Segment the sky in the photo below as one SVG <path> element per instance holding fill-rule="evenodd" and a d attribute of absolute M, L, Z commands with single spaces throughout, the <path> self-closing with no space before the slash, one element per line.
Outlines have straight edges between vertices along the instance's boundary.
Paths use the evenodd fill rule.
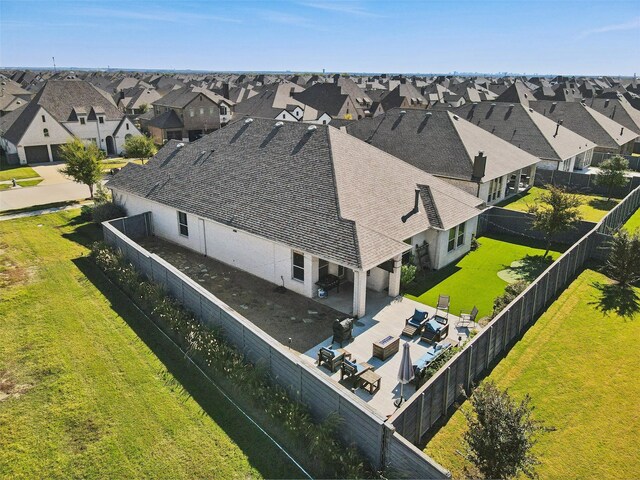
<path fill-rule="evenodd" d="M 260 1 L 174 0 L 170 1 L 50 0 L 0 0 L 0 67 L 52 67 L 52 56 L 58 67 L 233 71 L 355 72 L 424 73 L 480 72 L 491 73 L 602 75 L 632 75 L 640 72 L 640 0 L 575 1 L 571 0 L 494 0 L 490 1 L 412 0 L 296 0 Z"/>

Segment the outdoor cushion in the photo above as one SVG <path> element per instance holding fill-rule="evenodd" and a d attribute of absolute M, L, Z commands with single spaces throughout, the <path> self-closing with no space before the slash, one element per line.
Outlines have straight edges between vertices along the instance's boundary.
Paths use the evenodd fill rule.
<path fill-rule="evenodd" d="M 415 370 L 421 370 L 427 366 L 436 359 L 446 350 L 451 347 L 451 342 L 445 342 L 445 343 L 433 345 L 427 349 L 426 353 L 415 362 L 414 367 Z"/>
<path fill-rule="evenodd" d="M 432 318 L 427 322 L 426 326 L 429 331 L 434 332 L 440 332 L 444 327 L 444 325 L 439 322 L 434 318 Z"/>
<path fill-rule="evenodd" d="M 421 311 L 417 309 L 416 308 L 413 317 L 407 322 L 411 325 L 418 327 L 422 326 L 427 315 L 427 312 Z"/>
<path fill-rule="evenodd" d="M 358 374 L 361 373 L 362 370 L 364 370 L 364 368 L 363 366 L 359 364 L 346 359 L 342 361 L 344 362 L 343 363 L 352 368 L 355 369 Z"/>
<path fill-rule="evenodd" d="M 321 351 L 325 353 L 326 355 L 332 357 L 330 358 L 334 358 L 337 354 L 337 352 L 336 351 L 326 347 L 321 347 L 320 350 Z"/>

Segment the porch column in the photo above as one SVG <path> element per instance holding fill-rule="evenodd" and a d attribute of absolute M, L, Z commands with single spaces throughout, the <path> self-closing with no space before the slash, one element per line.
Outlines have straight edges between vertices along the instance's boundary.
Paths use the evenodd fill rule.
<path fill-rule="evenodd" d="M 50 144 L 47 144 L 48 158 L 49 156 L 49 162 L 53 162 L 53 156 L 51 146 Z"/>
<path fill-rule="evenodd" d="M 353 283 L 354 287 L 353 300 L 353 315 L 357 318 L 364 317 L 366 310 L 366 293 L 367 275 L 366 271 L 358 270 L 353 270 L 354 278 Z"/>
<path fill-rule="evenodd" d="M 389 276 L 389 281 L 388 292 L 389 296 L 394 297 L 398 296 L 400 293 L 401 266 L 402 262 L 402 255 L 398 255 L 393 258 L 394 265 L 393 272 Z"/>
<path fill-rule="evenodd" d="M 306 296 L 312 299 L 317 289 L 315 283 L 318 279 L 318 258 L 306 253 L 304 255 L 304 267 L 305 277 L 304 288 L 305 296 Z"/>
<path fill-rule="evenodd" d="M 522 172 L 522 169 L 519 169 L 516 173 L 516 179 L 514 187 L 515 189 L 514 194 L 518 194 L 520 190 L 520 184 Z"/>

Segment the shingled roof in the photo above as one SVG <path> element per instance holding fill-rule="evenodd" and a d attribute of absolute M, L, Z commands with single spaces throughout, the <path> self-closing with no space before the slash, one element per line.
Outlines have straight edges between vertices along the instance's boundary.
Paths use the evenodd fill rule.
<path fill-rule="evenodd" d="M 479 214 L 480 200 L 384 152 L 332 127 L 285 122 L 278 127 L 274 119 L 240 120 L 179 149 L 174 141 L 167 145 L 145 166 L 129 164 L 109 181 L 108 187 L 127 192 L 296 248 L 352 268 L 369 269 L 410 248 L 403 240 L 431 227 L 448 229 Z M 414 208 L 415 189 L 429 187 L 429 214 L 425 210 L 425 194 L 420 212 L 403 223 L 400 218 Z"/>
<path fill-rule="evenodd" d="M 448 111 L 440 110 L 425 111 L 392 109 L 384 114 L 373 118 L 366 118 L 353 123 L 346 128 L 349 133 L 431 174 L 468 181 L 478 181 L 485 182 L 537 163 L 539 159 L 528 153 L 468 122 Z M 483 151 L 487 158 L 485 176 L 481 179 L 473 179 L 473 161 L 479 151 Z"/>

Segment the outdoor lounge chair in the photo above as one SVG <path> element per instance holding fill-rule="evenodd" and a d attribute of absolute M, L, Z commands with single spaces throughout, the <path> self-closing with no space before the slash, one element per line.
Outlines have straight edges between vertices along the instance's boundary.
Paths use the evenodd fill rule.
<path fill-rule="evenodd" d="M 355 383 L 359 382 L 358 381 L 358 377 L 364 372 L 373 368 L 372 366 L 366 363 L 362 364 L 358 364 L 357 362 L 346 359 L 344 359 L 340 365 L 341 371 L 340 380 L 342 381 L 346 379 L 353 378 Z"/>
<path fill-rule="evenodd" d="M 450 296 L 446 295 L 439 295 L 438 302 L 436 308 L 436 312 L 434 316 L 440 323 L 444 324 L 448 323 L 448 318 L 450 303 Z"/>
<path fill-rule="evenodd" d="M 456 328 L 458 326 L 468 326 L 474 323 L 478 313 L 478 309 L 475 305 L 471 311 L 461 311 L 459 319 L 456 324 Z"/>
<path fill-rule="evenodd" d="M 333 336 L 332 343 L 338 342 L 342 348 L 343 342 L 351 340 L 353 337 L 352 330 L 353 332 L 354 319 L 349 318 L 341 321 L 336 319 L 333 324 Z"/>
<path fill-rule="evenodd" d="M 413 363 L 414 377 L 413 383 L 418 389 L 426 375 L 428 369 L 431 364 L 453 345 L 449 342 L 442 342 L 444 343 L 434 345 L 428 348 L 424 355 L 418 359 Z"/>
<path fill-rule="evenodd" d="M 414 337 L 417 334 L 421 333 L 428 319 L 427 312 L 416 309 L 415 310 L 414 314 L 410 317 L 406 319 L 405 324 L 405 328 L 403 329 L 402 334 L 410 337 Z"/>
<path fill-rule="evenodd" d="M 428 320 L 423 329 L 421 335 L 421 339 L 431 343 L 439 342 L 446 338 L 448 334 L 449 330 L 449 326 L 448 322 L 443 324 L 438 317 L 435 316 Z"/>
<path fill-rule="evenodd" d="M 345 357 L 344 351 L 333 350 L 333 349 L 326 347 L 321 347 L 318 352 L 318 365 L 329 369 L 333 374 L 341 364 Z"/>

